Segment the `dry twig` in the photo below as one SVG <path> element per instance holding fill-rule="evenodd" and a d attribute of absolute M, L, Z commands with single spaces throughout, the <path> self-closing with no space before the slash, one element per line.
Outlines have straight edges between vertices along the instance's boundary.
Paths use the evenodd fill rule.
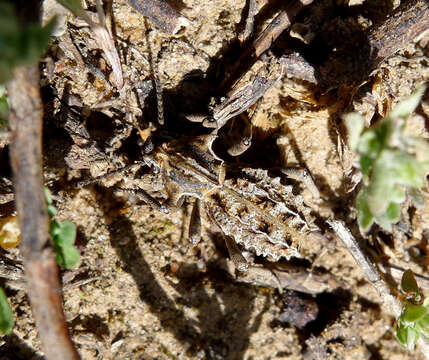
<path fill-rule="evenodd" d="M 342 47 L 332 53 L 320 67 L 315 67 L 298 54 L 294 53 L 282 57 L 280 61 L 285 67 L 285 71 L 291 76 L 305 80 L 326 88 L 335 88 L 341 86 L 358 86 L 367 79 L 374 70 L 385 60 L 429 28 L 429 2 L 425 0 L 412 0 L 404 3 L 395 10 L 392 15 L 386 18 L 382 23 L 376 24 L 369 28 L 367 32 L 351 40 Z"/>
<path fill-rule="evenodd" d="M 351 233 L 341 222 L 333 220 L 328 220 L 327 222 L 332 228 L 334 230 L 338 237 L 347 248 L 357 263 L 363 271 L 366 278 L 374 287 L 382 300 L 383 304 L 386 306 L 385 310 L 396 318 L 397 318 L 401 315 L 402 307 L 400 302 L 391 292 L 376 267 L 362 250 L 356 240 Z M 429 359 L 429 343 L 421 337 L 418 342 L 420 351 Z"/>
<path fill-rule="evenodd" d="M 242 54 L 231 70 L 231 76 L 226 78 L 224 82 L 221 84 L 220 88 L 223 89 L 227 87 L 231 80 L 240 79 L 242 74 L 245 74 L 254 63 L 264 52 L 268 50 L 281 33 L 290 27 L 295 18 L 302 9 L 304 5 L 310 5 L 314 0 L 293 0 L 288 3 L 262 32 L 247 48 L 243 50 Z M 228 96 L 235 91 L 234 85 L 228 92 Z M 240 70 L 240 74 L 235 74 L 239 68 Z"/>
<path fill-rule="evenodd" d="M 20 248 L 24 261 L 25 270 L 28 286 L 28 292 L 34 316 L 47 359 L 75 360 L 80 357 L 74 348 L 69 336 L 62 308 L 61 289 L 58 276 L 58 269 L 52 249 L 46 247 L 49 241 L 49 230 L 47 208 L 43 188 L 41 140 L 42 136 L 42 125 L 43 107 L 40 96 L 39 84 L 40 78 L 38 64 L 15 69 L 13 79 L 7 84 L 10 103 L 9 125 L 12 131 L 12 138 L 10 146 L 10 155 L 13 172 L 17 207 L 22 240 Z M 38 21 L 39 0 L 21 1 L 17 8 L 20 12 L 23 23 Z"/>
<path fill-rule="evenodd" d="M 163 31 L 169 34 L 175 34 L 181 27 L 186 25 L 190 22 L 183 16 L 167 2 L 163 0 L 127 0 L 128 4 L 132 6 L 136 10 L 141 13 L 152 22 L 155 26 L 159 28 Z"/>
<path fill-rule="evenodd" d="M 10 109 L 9 123 L 13 133 L 10 149 L 11 163 L 13 168 L 16 199 L 16 203 L 22 239 L 20 249 L 24 260 L 25 270 L 28 286 L 28 293 L 45 354 L 48 359 L 78 359 L 79 357 L 70 340 L 62 308 L 61 289 L 58 276 L 58 269 L 52 249 L 46 247 L 49 241 L 49 232 L 47 211 L 43 188 L 41 141 L 43 107 L 40 99 L 39 86 L 39 72 L 37 64 L 32 66 L 17 68 L 14 72 L 14 79 L 8 84 L 8 89 L 11 108 Z"/>

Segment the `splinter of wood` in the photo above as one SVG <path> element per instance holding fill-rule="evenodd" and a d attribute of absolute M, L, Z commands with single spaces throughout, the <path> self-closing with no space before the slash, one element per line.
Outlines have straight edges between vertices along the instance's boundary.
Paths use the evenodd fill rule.
<path fill-rule="evenodd" d="M 353 39 L 342 47 L 332 52 L 328 58 L 320 67 L 316 67 L 309 63 L 301 56 L 295 53 L 283 56 L 279 61 L 285 68 L 285 72 L 290 76 L 311 82 L 326 88 L 336 88 L 340 86 L 358 86 L 364 82 L 379 65 L 385 60 L 429 28 L 429 2 L 425 0 L 410 0 L 401 5 L 388 17 L 382 22 L 371 26 L 368 31 Z"/>
<path fill-rule="evenodd" d="M 231 81 L 241 78 L 242 74 L 245 74 L 254 63 L 265 51 L 269 49 L 282 32 L 289 28 L 297 15 L 302 10 L 303 6 L 311 4 L 314 0 L 305 0 L 301 1 L 297 0 L 292 0 L 286 4 L 285 9 L 281 10 L 275 18 L 271 22 L 249 46 L 243 51 L 241 56 L 234 65 L 231 71 L 231 76 L 226 78 L 221 85 L 221 89 L 225 89 L 231 85 Z"/>
<path fill-rule="evenodd" d="M 182 26 L 186 26 L 189 22 L 186 18 L 164 0 L 127 0 L 128 4 L 132 6 L 136 10 L 142 14 L 147 18 L 157 27 L 169 34 L 175 34 Z"/>

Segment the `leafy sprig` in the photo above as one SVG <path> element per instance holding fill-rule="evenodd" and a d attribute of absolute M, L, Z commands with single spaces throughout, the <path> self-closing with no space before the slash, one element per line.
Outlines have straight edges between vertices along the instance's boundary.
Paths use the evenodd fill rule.
<path fill-rule="evenodd" d="M 410 351 L 414 350 L 415 345 L 421 336 L 427 340 L 429 340 L 429 298 L 425 299 L 421 293 L 416 281 L 413 273 L 410 269 L 404 272 L 401 283 L 401 288 L 405 295 L 404 299 L 402 302 L 403 306 L 401 314 L 397 320 L 396 329 L 396 337 L 400 344 L 405 347 Z"/>
<path fill-rule="evenodd" d="M 404 131 L 406 120 L 416 108 L 420 101 L 426 87 L 422 86 L 408 98 L 397 105 L 392 111 L 373 128 L 364 130 L 364 120 L 362 116 L 356 113 L 345 115 L 345 123 L 349 132 L 349 147 L 359 155 L 359 165 L 362 173 L 363 185 L 356 199 L 359 227 L 366 232 L 371 226 L 375 222 L 388 231 L 392 231 L 392 224 L 400 220 L 400 205 L 406 198 L 406 190 L 417 205 L 420 201 L 419 189 L 425 185 L 424 177 L 429 170 L 429 144 L 423 139 L 407 135 Z"/>
<path fill-rule="evenodd" d="M 52 218 L 56 215 L 56 210 L 53 205 L 51 193 L 50 193 L 49 189 L 45 188 L 45 195 L 48 207 L 48 213 L 51 220 L 50 223 L 50 233 L 54 244 L 53 245 L 57 261 L 60 266 L 67 269 L 78 267 L 80 265 L 81 261 L 80 255 L 74 244 L 76 237 L 76 225 L 69 220 L 61 221 Z"/>
<path fill-rule="evenodd" d="M 0 288 L 0 334 L 7 334 L 11 333 L 12 330 L 14 325 L 14 318 L 12 309 L 2 288 Z"/>

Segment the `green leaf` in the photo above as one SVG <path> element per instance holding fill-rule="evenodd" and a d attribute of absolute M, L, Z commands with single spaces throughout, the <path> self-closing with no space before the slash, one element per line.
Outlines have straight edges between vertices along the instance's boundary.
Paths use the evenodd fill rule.
<path fill-rule="evenodd" d="M 395 118 L 395 117 L 406 118 L 414 112 L 418 105 L 426 89 L 426 85 L 422 85 L 411 95 L 406 99 L 397 104 L 393 109 L 389 115 L 390 117 Z"/>
<path fill-rule="evenodd" d="M 372 214 L 367 201 L 367 194 L 365 190 L 361 190 L 356 199 L 356 206 L 358 213 L 358 222 L 360 227 L 363 231 L 367 231 L 370 228 L 374 221 L 374 217 Z"/>
<path fill-rule="evenodd" d="M 390 164 L 394 172 L 393 176 L 396 183 L 412 187 L 421 188 L 424 184 L 425 168 L 416 160 L 414 156 L 408 154 L 402 151 L 397 150 L 390 152 L 391 157 L 385 160 L 391 161 Z"/>
<path fill-rule="evenodd" d="M 360 136 L 364 128 L 364 118 L 360 114 L 356 113 L 351 113 L 344 116 L 344 121 L 348 131 L 348 140 L 349 146 L 351 150 L 356 150 L 359 142 Z"/>
<path fill-rule="evenodd" d="M 383 213 L 382 215 L 376 216 L 375 217 L 375 222 L 386 231 L 390 233 L 392 232 L 392 223 Z"/>
<path fill-rule="evenodd" d="M 418 320 L 417 324 L 415 325 L 417 326 L 424 332 L 426 333 L 424 334 L 429 334 L 429 315 L 428 312 L 425 316 Z"/>
<path fill-rule="evenodd" d="M 375 216 L 382 216 L 386 211 L 391 201 L 389 196 L 393 193 L 395 186 L 395 182 L 388 162 L 385 161 L 387 155 L 384 150 L 374 165 L 370 182 L 367 189 L 367 201 L 372 214 Z"/>
<path fill-rule="evenodd" d="M 52 205 L 48 205 L 48 207 L 47 208 L 49 217 L 54 217 L 56 214 L 56 210 L 54 206 Z"/>
<path fill-rule="evenodd" d="M 406 199 L 406 193 L 404 187 L 399 185 L 395 185 L 392 190 L 391 194 L 387 197 L 393 202 L 399 204 L 405 201 Z"/>
<path fill-rule="evenodd" d="M 0 4 L 0 52 L 1 56 L 0 61 L 0 83 L 6 83 L 12 76 L 13 68 L 18 66 L 27 65 L 36 62 L 44 52 L 50 40 L 50 36 L 55 24 L 55 19 L 51 20 L 46 26 L 42 28 L 37 24 L 32 24 L 25 26 L 19 24 L 14 8 L 11 4 L 3 3 Z"/>
<path fill-rule="evenodd" d="M 374 163 L 374 159 L 366 155 L 361 155 L 360 160 L 360 165 L 363 177 L 369 177 L 370 173 L 371 170 Z"/>
<path fill-rule="evenodd" d="M 401 216 L 400 209 L 400 205 L 396 203 L 390 203 L 390 204 L 387 209 L 385 214 L 385 218 L 393 224 L 394 223 L 398 222 L 400 219 L 400 214 Z"/>
<path fill-rule="evenodd" d="M 415 293 L 415 294 L 419 293 L 419 289 L 413 273 L 409 268 L 408 270 L 407 270 L 403 273 L 401 281 L 401 288 L 404 292 L 409 293 Z"/>
<path fill-rule="evenodd" d="M 7 35 L 12 36 L 19 31 L 19 26 L 14 9 L 12 5 L 8 3 L 2 2 L 0 5 L 0 34 L 5 36 Z"/>
<path fill-rule="evenodd" d="M 404 322 L 408 323 L 412 323 L 417 321 L 422 318 L 426 315 L 428 311 L 424 306 L 418 305 L 407 305 L 404 312 L 401 316 Z"/>
<path fill-rule="evenodd" d="M 83 13 L 83 9 L 82 9 L 80 0 L 58 0 L 56 1 L 69 10 L 77 16 L 79 16 Z"/>
<path fill-rule="evenodd" d="M 402 326 L 397 328 L 396 336 L 399 342 L 404 346 L 410 351 L 413 351 L 416 343 L 417 342 L 419 337 L 419 333 L 413 328 L 404 326 L 403 328 Z"/>
<path fill-rule="evenodd" d="M 14 325 L 14 318 L 12 309 L 3 290 L 3 289 L 0 288 L 0 334 L 7 334 L 11 333 L 12 330 Z"/>
<path fill-rule="evenodd" d="M 376 158 L 381 149 L 381 145 L 377 138 L 375 132 L 371 130 L 367 130 L 362 134 L 360 139 L 358 143 L 358 146 L 357 151 L 361 154 L 373 159 Z"/>
<path fill-rule="evenodd" d="M 50 233 L 54 241 L 55 241 L 56 236 L 57 237 L 61 230 L 61 226 L 59 222 L 55 220 L 52 220 L 50 224 Z"/>
<path fill-rule="evenodd" d="M 59 224 L 59 230 L 55 237 L 55 241 L 57 245 L 63 247 L 67 246 L 71 246 L 74 244 L 76 236 L 76 225 L 73 223 L 67 220 L 64 221 L 60 223 Z"/>
<path fill-rule="evenodd" d="M 390 203 L 385 212 L 380 215 L 375 215 L 375 222 L 381 226 L 384 229 L 389 232 L 393 231 L 392 230 L 392 225 L 400 220 L 400 216 L 401 214 L 400 209 L 400 205 L 392 202 L 393 203 Z"/>
<path fill-rule="evenodd" d="M 47 204 L 51 205 L 52 203 L 52 196 L 50 191 L 49 188 L 45 187 L 44 186 L 44 191 L 45 197 Z"/>
<path fill-rule="evenodd" d="M 51 33 L 54 31 L 56 19 L 54 17 L 50 22 L 43 27 L 41 27 L 37 24 L 32 24 L 28 25 L 20 32 L 17 44 L 18 54 L 19 55 L 17 59 L 15 59 L 17 65 L 25 65 L 36 62 L 44 53 L 50 41 Z"/>
<path fill-rule="evenodd" d="M 60 266 L 66 269 L 68 269 L 75 268 L 79 266 L 81 262 L 81 258 L 79 253 L 77 249 L 73 246 L 67 246 L 63 247 L 57 247 L 55 250 L 57 261 Z"/>
<path fill-rule="evenodd" d="M 415 207 L 419 210 L 423 210 L 426 204 L 425 200 L 422 193 L 420 189 L 413 188 L 409 188 L 408 191 L 408 195 L 412 202 L 414 206 Z"/>
<path fill-rule="evenodd" d="M 9 108 L 7 97 L 4 92 L 4 87 L 0 85 L 0 131 L 3 131 L 7 130 L 8 126 L 8 121 L 7 123 L 8 118 Z"/>

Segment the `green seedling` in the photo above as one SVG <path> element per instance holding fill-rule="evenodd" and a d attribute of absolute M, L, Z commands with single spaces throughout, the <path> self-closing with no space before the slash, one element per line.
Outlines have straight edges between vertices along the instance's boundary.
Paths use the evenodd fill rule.
<path fill-rule="evenodd" d="M 8 100 L 5 91 L 5 87 L 2 85 L 0 85 L 0 131 L 6 131 L 8 128 L 7 121 L 9 110 Z"/>
<path fill-rule="evenodd" d="M 14 325 L 14 318 L 12 309 L 2 288 L 0 288 L 0 334 L 7 334 L 11 333 L 12 330 Z"/>
<path fill-rule="evenodd" d="M 404 272 L 401 283 L 401 289 L 405 295 L 401 305 L 403 305 L 401 315 L 397 320 L 396 329 L 396 337 L 402 346 L 406 347 L 409 351 L 413 351 L 416 344 L 420 337 L 422 337 L 426 340 L 429 340 L 429 298 L 424 298 L 419 289 L 413 273 L 410 269 Z"/>
<path fill-rule="evenodd" d="M 418 208 L 422 202 L 420 190 L 425 184 L 425 175 L 429 170 L 429 144 L 423 139 L 408 135 L 404 131 L 407 119 L 419 104 L 426 87 L 422 86 L 408 98 L 396 105 L 392 112 L 370 129 L 364 130 L 364 120 L 362 116 L 356 113 L 345 115 L 345 121 L 349 134 L 349 147 L 359 155 L 359 163 L 362 174 L 363 182 L 362 187 L 356 199 L 356 206 L 358 213 L 358 222 L 361 230 L 367 231 L 371 226 L 375 222 L 387 231 L 392 232 L 392 225 L 400 220 L 400 205 L 406 198 L 406 193 Z"/>
<path fill-rule="evenodd" d="M 61 222 L 53 218 L 56 214 L 56 210 L 52 203 L 52 197 L 50 191 L 45 187 L 45 195 L 47 203 L 49 216 L 51 220 L 50 223 L 50 233 L 53 241 L 53 245 L 57 261 L 60 266 L 67 269 L 75 268 L 79 266 L 81 261 L 80 255 L 74 244 L 76 237 L 76 225 L 73 223 L 67 220 Z"/>
<path fill-rule="evenodd" d="M 51 20 L 44 28 L 37 24 L 31 24 L 24 26 L 20 24 L 17 17 L 13 5 L 2 2 L 0 5 L 0 83 L 4 83 L 11 79 L 13 68 L 20 66 L 28 65 L 35 62 L 40 58 L 47 47 L 50 40 L 50 35 L 53 30 L 55 23 L 55 19 Z"/>

